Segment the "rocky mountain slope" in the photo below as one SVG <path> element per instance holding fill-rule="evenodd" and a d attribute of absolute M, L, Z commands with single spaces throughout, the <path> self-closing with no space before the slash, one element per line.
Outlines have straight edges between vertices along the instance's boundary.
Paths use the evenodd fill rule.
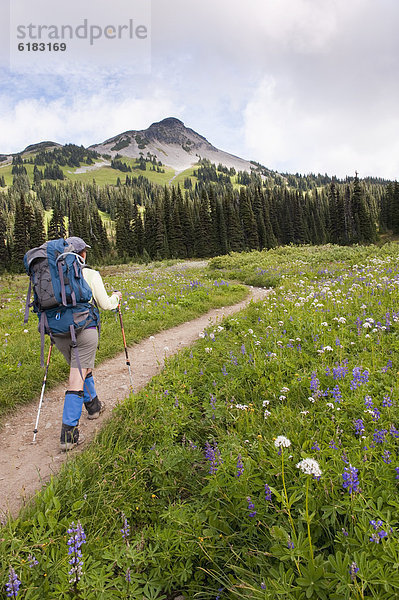
<path fill-rule="evenodd" d="M 202 136 L 191 129 L 186 127 L 183 122 L 173 117 L 169 117 L 159 122 L 154 123 L 147 129 L 138 131 L 134 130 L 124 132 L 90 148 L 102 154 L 109 154 L 114 157 L 117 153 L 123 156 L 138 158 L 142 153 L 145 157 L 148 153 L 156 156 L 157 160 L 179 171 L 184 170 L 197 163 L 200 158 L 205 158 L 216 164 L 220 163 L 229 168 L 233 167 L 238 171 L 251 171 L 251 162 L 218 149 L 210 143 Z"/>

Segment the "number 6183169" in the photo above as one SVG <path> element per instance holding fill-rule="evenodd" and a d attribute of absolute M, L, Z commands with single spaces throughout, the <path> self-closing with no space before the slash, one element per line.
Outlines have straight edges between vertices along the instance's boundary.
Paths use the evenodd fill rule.
<path fill-rule="evenodd" d="M 24 43 L 18 43 L 18 51 L 30 51 L 37 52 L 52 51 L 56 52 L 59 51 L 63 52 L 67 49 L 66 43 L 50 42 L 44 43 L 46 42 L 28 42 Z"/>

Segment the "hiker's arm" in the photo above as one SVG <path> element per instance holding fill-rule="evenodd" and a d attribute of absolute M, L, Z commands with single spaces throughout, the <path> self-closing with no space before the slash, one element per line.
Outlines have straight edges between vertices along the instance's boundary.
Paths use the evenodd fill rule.
<path fill-rule="evenodd" d="M 94 299 L 99 307 L 104 310 L 109 310 L 116 309 L 119 303 L 121 294 L 119 292 L 115 292 L 109 297 L 100 274 L 96 271 L 89 269 L 84 269 L 83 273 L 86 280 L 90 286 L 92 290 Z"/>

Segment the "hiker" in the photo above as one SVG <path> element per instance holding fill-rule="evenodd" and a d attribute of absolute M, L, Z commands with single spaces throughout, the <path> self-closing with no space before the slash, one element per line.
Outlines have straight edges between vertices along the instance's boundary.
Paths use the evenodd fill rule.
<path fill-rule="evenodd" d="M 64 356 L 70 366 L 68 389 L 65 394 L 60 442 L 61 450 L 69 450 L 85 440 L 79 432 L 78 425 L 84 404 L 88 419 L 96 419 L 104 409 L 104 404 L 98 399 L 92 371 L 94 367 L 96 352 L 98 344 L 98 329 L 94 320 L 83 328 L 76 331 L 76 344 L 77 352 L 74 351 L 74 343 L 69 333 L 53 335 L 54 343 Z M 95 304 L 102 309 L 107 310 L 117 309 L 123 293 L 115 290 L 110 297 L 107 293 L 100 273 L 85 265 L 87 250 L 91 247 L 78 237 L 70 237 L 65 240 L 79 256 L 79 260 L 82 266 L 83 276 L 86 282 L 90 286 Z"/>

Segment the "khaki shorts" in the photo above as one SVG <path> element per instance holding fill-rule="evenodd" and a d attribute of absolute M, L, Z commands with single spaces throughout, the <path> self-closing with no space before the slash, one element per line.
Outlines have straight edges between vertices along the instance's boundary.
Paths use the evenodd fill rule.
<path fill-rule="evenodd" d="M 87 328 L 76 333 L 77 347 L 81 369 L 93 369 L 94 367 L 96 352 L 98 345 L 98 332 L 97 328 Z M 69 334 L 64 335 L 53 335 L 55 344 L 58 349 L 64 356 L 68 364 L 72 367 L 78 368 L 75 353 L 71 346 L 71 338 Z"/>

